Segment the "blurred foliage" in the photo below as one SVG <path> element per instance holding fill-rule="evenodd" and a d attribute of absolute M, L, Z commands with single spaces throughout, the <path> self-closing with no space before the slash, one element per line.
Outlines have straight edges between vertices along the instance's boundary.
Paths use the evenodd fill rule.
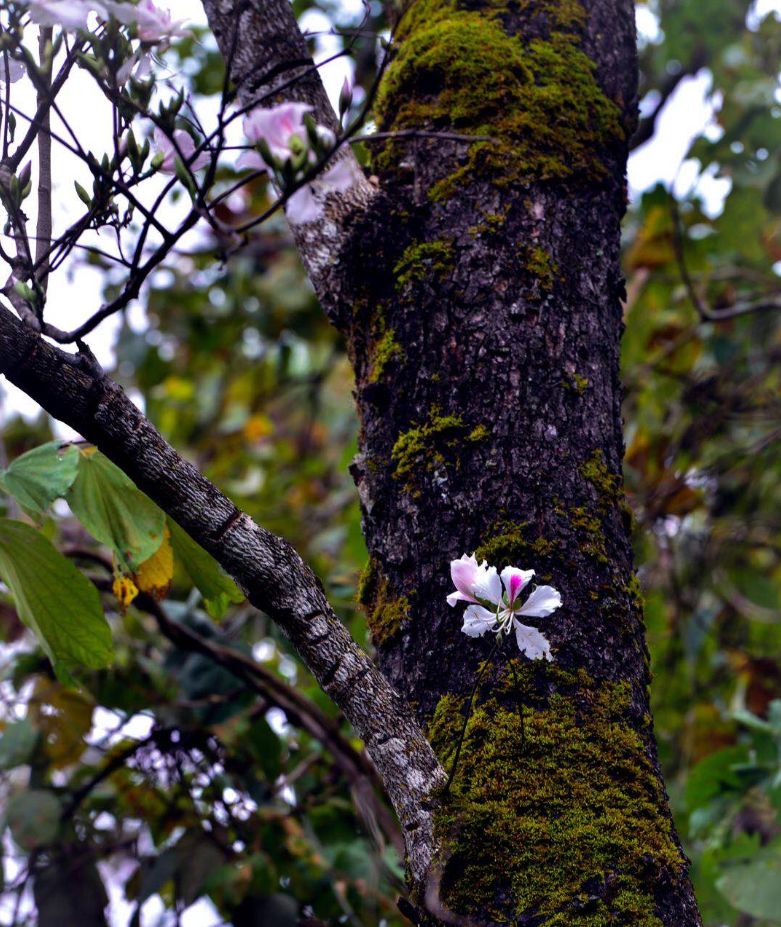
<path fill-rule="evenodd" d="M 643 6 L 659 31 L 641 41 L 641 88 L 647 113 L 686 77 L 708 69 L 716 123 L 690 144 L 699 182 L 675 197 L 661 185 L 635 202 L 624 226 L 627 296 L 624 356 L 627 491 L 636 517 L 636 550 L 646 596 L 657 739 L 677 822 L 690 859 L 706 925 L 781 925 L 781 309 L 777 309 L 781 263 L 781 21 L 742 0 L 658 0 Z M 7 829 L 3 919 L 17 927 L 35 923 L 33 900 L 43 926 L 65 923 L 101 924 L 105 885 L 114 896 L 110 925 L 169 923 L 204 896 L 216 912 L 210 921 L 245 927 L 329 923 L 401 925 L 394 901 L 401 887 L 399 862 L 380 827 L 323 745 L 249 689 L 244 679 L 171 633 L 170 624 L 257 662 L 352 734 L 266 617 L 250 610 L 170 526 L 172 565 L 146 593 L 139 563 L 125 561 L 90 513 L 64 504 L 77 477 L 73 468 L 49 499 L 28 469 L 17 463 L 5 472 L 7 517 L 30 515 L 97 587 L 115 640 L 114 666 L 58 677 L 24 632 L 10 594 L 0 594 L 3 711 L 0 762 Z M 216 265 L 211 241 L 179 257 L 155 276 L 142 326 L 125 321 L 118 339 L 116 374 L 167 438 L 263 525 L 286 536 L 314 567 L 356 639 L 371 647 L 354 595 L 365 557 L 356 494 L 347 469 L 357 443 L 349 362 L 313 297 L 281 219 L 262 225 L 243 249 Z M 372 33 L 385 26 L 378 3 L 351 17 L 337 3 L 295 2 L 306 24 L 336 23 L 355 64 L 359 87 L 369 88 L 377 65 Z M 208 40 L 180 43 L 181 65 L 199 96 L 218 93 L 223 69 Z M 12 416 L 2 432 L 9 462 L 52 439 L 52 425 L 42 416 L 33 422 Z M 259 211 L 267 196 L 262 184 L 225 202 L 220 219 L 236 224 Z M 135 584 L 137 598 L 116 585 L 116 576 Z M 737 307 L 767 306 L 734 316 Z"/>

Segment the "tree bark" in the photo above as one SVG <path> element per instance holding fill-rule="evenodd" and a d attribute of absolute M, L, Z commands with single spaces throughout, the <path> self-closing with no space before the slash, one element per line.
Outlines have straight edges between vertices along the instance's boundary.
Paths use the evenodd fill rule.
<path fill-rule="evenodd" d="M 626 151 L 636 121 L 635 11 L 630 0 L 528 0 L 416 0 L 400 19 L 397 49 L 378 97 L 380 130 L 429 129 L 433 137 L 390 141 L 375 157 L 381 196 L 355 225 L 341 264 L 353 297 L 352 317 L 344 326 L 355 368 L 362 436 L 353 471 L 360 492 L 370 561 L 361 591 L 384 674 L 410 698 L 446 769 L 452 765 L 479 667 L 491 652 L 492 640 L 471 640 L 460 632 L 461 616 L 446 606 L 450 560 L 473 551 L 499 569 L 508 564 L 537 570 L 537 579 L 561 590 L 565 606 L 539 625 L 553 642 L 553 663 L 533 663 L 520 656 L 511 637 L 497 650 L 478 687 L 454 781 L 437 814 L 438 860 L 426 905 L 445 923 L 696 925 L 699 917 L 659 771 L 648 703 L 648 659 L 630 541 L 631 518 L 623 497 L 619 365 L 623 283 L 619 263 L 620 222 L 624 212 Z M 454 132 L 490 137 L 471 145 L 443 137 Z"/>

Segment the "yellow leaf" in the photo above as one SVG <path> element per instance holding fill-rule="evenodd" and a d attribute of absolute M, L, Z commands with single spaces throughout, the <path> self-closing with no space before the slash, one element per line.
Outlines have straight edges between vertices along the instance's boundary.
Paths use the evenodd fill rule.
<path fill-rule="evenodd" d="M 258 414 L 250 417 L 244 425 L 244 435 L 247 441 L 251 443 L 255 443 L 261 441 L 273 433 L 273 424 L 267 416 Z"/>
<path fill-rule="evenodd" d="M 170 586 L 173 575 L 174 563 L 173 550 L 171 544 L 169 530 L 166 526 L 162 544 L 155 553 L 141 564 L 134 578 L 139 589 L 158 599 L 164 597 Z"/>
<path fill-rule="evenodd" d="M 112 585 L 112 589 L 119 603 L 122 610 L 126 610 L 139 593 L 139 589 L 130 577 L 122 575 L 115 575 L 114 580 Z"/>
<path fill-rule="evenodd" d="M 39 677 L 28 704 L 28 719 L 42 732 L 45 751 L 55 768 L 64 768 L 77 762 L 87 747 L 85 737 L 91 729 L 94 705 L 90 697 L 83 693 L 64 688 L 54 681 Z"/>

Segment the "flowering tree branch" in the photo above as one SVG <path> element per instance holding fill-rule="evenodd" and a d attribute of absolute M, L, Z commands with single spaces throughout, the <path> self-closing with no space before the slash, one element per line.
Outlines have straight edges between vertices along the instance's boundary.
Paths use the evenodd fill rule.
<path fill-rule="evenodd" d="M 339 129 L 339 121 L 331 106 L 291 7 L 287 0 L 268 0 L 262 3 L 250 3 L 245 0 L 202 0 L 209 22 L 228 67 L 242 109 L 251 110 L 260 99 L 308 104 L 316 122 L 332 132 Z M 352 182 L 340 190 L 331 191 L 325 196 L 325 219 L 316 223 L 291 223 L 297 247 L 319 299 L 330 318 L 338 318 L 341 307 L 340 275 L 335 273 L 344 244 L 346 223 L 358 212 L 367 209 L 377 191 L 363 175 L 349 146 L 343 146 L 336 158 L 344 162 L 352 177 Z"/>

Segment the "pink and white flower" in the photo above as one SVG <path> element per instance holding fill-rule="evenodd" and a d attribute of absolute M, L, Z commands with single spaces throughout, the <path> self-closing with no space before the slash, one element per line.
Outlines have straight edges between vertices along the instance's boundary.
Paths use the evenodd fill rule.
<path fill-rule="evenodd" d="M 459 601 L 472 602 L 465 611 L 462 632 L 472 637 L 481 636 L 489 631 L 506 635 L 514 630 L 519 650 L 531 659 L 552 659 L 549 641 L 539 630 L 524 624 L 517 619 L 522 616 L 541 618 L 547 617 L 562 605 L 561 594 L 551 586 L 536 587 L 523 603 L 521 594 L 536 572 L 508 566 L 499 574 L 495 567 L 488 567 L 485 561 L 478 565 L 476 558 L 465 556 L 451 562 L 451 574 L 456 590 L 447 597 L 448 604 L 454 605 Z"/>
<path fill-rule="evenodd" d="M 305 116 L 313 109 L 308 103 L 288 102 L 269 108 L 255 108 L 244 117 L 244 134 L 253 145 L 263 143 L 262 154 L 255 150 L 243 152 L 236 165 L 241 169 L 269 170 L 277 187 L 289 187 L 290 181 L 281 171 L 282 164 L 294 158 L 296 179 L 300 180 L 303 175 L 335 148 L 337 141 L 333 132 L 325 126 L 316 126 L 316 141 L 313 146 L 304 121 Z M 293 192 L 286 204 L 286 214 L 290 224 L 297 225 L 316 221 L 323 216 L 327 195 L 345 191 L 360 179 L 357 164 L 352 157 L 337 154 L 332 164 L 320 175 Z"/>
<path fill-rule="evenodd" d="M 294 153 L 291 147 L 296 139 L 303 145 L 306 140 L 306 130 L 303 119 L 305 114 L 313 109 L 308 103 L 288 102 L 269 108 L 257 108 L 248 113 L 244 118 L 243 124 L 244 134 L 251 143 L 256 144 L 262 139 L 268 146 L 273 157 L 284 162 Z"/>
<path fill-rule="evenodd" d="M 149 43 L 159 43 L 166 42 L 173 38 L 186 36 L 190 34 L 189 30 L 182 27 L 183 20 L 173 21 L 170 10 L 158 8 L 151 0 L 142 0 L 134 9 L 134 19 L 137 25 L 138 36 L 141 41 Z"/>
<path fill-rule="evenodd" d="M 199 153 L 194 159 L 190 161 L 195 151 L 195 144 L 188 132 L 182 129 L 175 129 L 173 135 L 176 144 L 160 129 L 156 127 L 154 131 L 154 141 L 158 152 L 163 154 L 163 159 L 159 167 L 162 173 L 172 174 L 176 173 L 176 158 L 179 157 L 188 164 L 192 171 L 198 170 L 204 167 L 209 163 L 210 157 L 206 152 Z"/>

